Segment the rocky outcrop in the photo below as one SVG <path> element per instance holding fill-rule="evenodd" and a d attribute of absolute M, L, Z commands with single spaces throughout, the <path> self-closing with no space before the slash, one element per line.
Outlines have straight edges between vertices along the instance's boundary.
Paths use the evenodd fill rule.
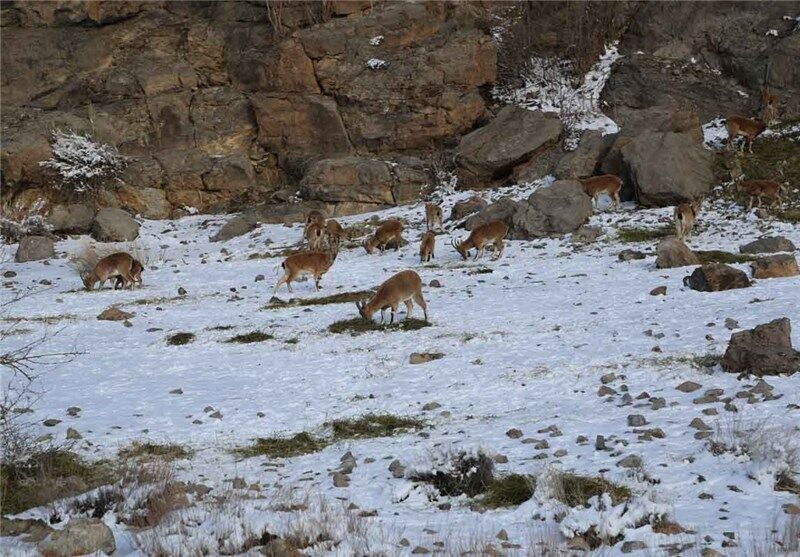
<path fill-rule="evenodd" d="M 2 44 L 4 76 L 2 84 L 4 204 L 29 206 L 40 197 L 56 204 L 75 202 L 70 192 L 50 187 L 59 178 L 38 163 L 51 157 L 50 132 L 55 129 L 72 130 L 118 148 L 129 161 L 115 186 L 96 198 L 100 206 L 119 207 L 149 219 L 175 216 L 188 206 L 203 212 L 226 211 L 267 201 L 279 190 L 295 190 L 312 162 L 351 155 L 375 158 L 384 153 L 418 152 L 436 148 L 471 130 L 487 110 L 481 90 L 495 82 L 497 46 L 481 21 L 481 9 L 455 3 L 418 2 L 283 3 L 280 21 L 271 18 L 267 4 L 245 1 L 212 3 L 107 1 L 87 3 L 4 3 Z"/>
<path fill-rule="evenodd" d="M 656 251 L 656 267 L 660 269 L 686 266 L 693 265 L 699 265 L 700 262 L 698 258 L 683 241 L 676 237 L 669 237 L 661 240 L 658 245 Z"/>
<path fill-rule="evenodd" d="M 600 131 L 588 131 L 583 134 L 577 148 L 561 157 L 554 169 L 553 174 L 557 179 L 573 179 L 590 176 L 594 173 L 595 168 L 598 164 L 604 151 L 607 150 L 606 143 Z"/>
<path fill-rule="evenodd" d="M 71 234 L 80 234 L 89 232 L 93 223 L 95 212 L 89 205 L 72 203 L 56 205 L 52 208 L 47 218 L 47 222 L 54 233 Z"/>
<path fill-rule="evenodd" d="M 712 292 L 749 287 L 751 284 L 746 274 L 740 270 L 724 264 L 716 263 L 709 263 L 703 265 L 695 270 L 690 276 L 684 279 L 685 284 L 695 290 L 707 292 Z"/>
<path fill-rule="evenodd" d="M 18 248 L 15 257 L 15 262 L 24 262 L 42 260 L 48 259 L 54 257 L 55 253 L 53 240 L 49 237 L 41 236 L 25 236 L 20 239 Z"/>
<path fill-rule="evenodd" d="M 94 239 L 103 242 L 127 242 L 135 240 L 139 235 L 139 223 L 135 220 L 126 212 L 117 208 L 103 208 L 97 214 L 92 225 L 91 234 Z"/>
<path fill-rule="evenodd" d="M 575 231 L 588 220 L 592 213 L 591 200 L 583 191 L 580 183 L 572 181 L 556 181 L 551 186 L 539 188 L 527 200 L 515 201 L 509 198 L 502 198 L 466 221 L 466 229 L 471 230 L 482 224 L 496 220 L 501 220 L 509 226 L 509 237 L 515 239 L 528 239 L 563 234 Z"/>
<path fill-rule="evenodd" d="M 455 158 L 460 186 L 465 187 L 484 187 L 490 185 L 492 181 L 506 176 L 517 166 L 530 160 L 538 153 L 554 144 L 560 136 L 562 129 L 560 121 L 551 115 L 546 115 L 540 112 L 531 111 L 515 106 L 505 106 L 490 123 L 470 133 L 463 137 L 456 151 Z"/>
<path fill-rule="evenodd" d="M 797 261 L 793 254 L 779 254 L 775 255 L 759 257 L 750 264 L 753 272 L 753 277 L 757 279 L 787 277 L 796 276 L 800 274 Z"/>
<path fill-rule="evenodd" d="M 740 253 L 749 254 L 771 253 L 784 252 L 793 252 L 796 248 L 794 244 L 787 238 L 780 236 L 774 236 L 759 239 L 748 243 L 739 247 Z"/>
<path fill-rule="evenodd" d="M 98 519 L 92 518 L 72 518 L 62 530 L 55 531 L 46 539 L 39 543 L 38 548 L 41 553 L 48 557 L 69 557 L 75 555 L 93 554 L 99 552 L 110 555 L 114 553 L 116 546 L 113 534 L 108 526 Z"/>
<path fill-rule="evenodd" d="M 471 198 L 461 201 L 455 203 L 452 208 L 448 221 L 458 221 L 470 215 L 478 212 L 484 209 L 488 206 L 488 202 L 479 196 L 473 196 Z"/>
<path fill-rule="evenodd" d="M 791 327 L 790 320 L 784 317 L 765 324 L 758 325 L 753 329 L 743 331 L 732 334 L 729 344 L 720 363 L 724 370 L 733 373 L 751 373 L 757 376 L 785 374 L 792 374 L 800 369 L 800 351 L 793 349 L 791 339 Z"/>

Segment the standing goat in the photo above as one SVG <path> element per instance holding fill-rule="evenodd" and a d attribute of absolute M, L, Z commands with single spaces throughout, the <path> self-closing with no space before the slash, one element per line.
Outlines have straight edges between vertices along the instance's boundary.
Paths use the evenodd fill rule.
<path fill-rule="evenodd" d="M 314 251 L 318 251 L 321 247 L 325 234 L 325 230 L 324 226 L 320 226 L 317 222 L 308 223 L 304 232 L 304 236 L 309 250 Z"/>
<path fill-rule="evenodd" d="M 468 257 L 469 251 L 474 248 L 477 250 L 474 259 L 475 260 L 482 256 L 485 248 L 490 243 L 494 245 L 496 253 L 494 259 L 498 259 L 502 256 L 504 248 L 503 240 L 508 233 L 509 228 L 503 221 L 494 221 L 481 225 L 472 230 L 468 238 L 461 242 L 451 241 L 451 243 L 465 261 Z"/>
<path fill-rule="evenodd" d="M 345 232 L 343 227 L 334 219 L 328 219 L 325 224 L 325 235 L 329 246 L 338 249 L 342 239 L 345 237 Z"/>
<path fill-rule="evenodd" d="M 442 212 L 441 207 L 434 203 L 425 203 L 426 227 L 428 231 L 432 230 L 436 227 L 437 223 L 440 230 L 443 230 L 442 217 Z"/>
<path fill-rule="evenodd" d="M 422 284 L 420 277 L 415 271 L 405 270 L 394 275 L 379 286 L 375 294 L 366 302 L 356 302 L 356 306 L 363 318 L 371 320 L 373 315 L 377 310 L 381 310 L 381 323 L 384 322 L 385 308 L 391 308 L 391 315 L 390 324 L 394 322 L 395 315 L 401 303 L 406 304 L 406 320 L 411 317 L 414 301 L 423 309 L 425 321 L 428 321 L 427 306 L 422 294 L 421 288 Z"/>
<path fill-rule="evenodd" d="M 365 240 L 363 246 L 368 254 L 372 254 L 377 246 L 381 254 L 383 254 L 388 243 L 394 240 L 395 244 L 395 251 L 398 251 L 402 242 L 403 223 L 398 220 L 389 220 L 382 224 L 375 230 L 374 234 Z"/>
<path fill-rule="evenodd" d="M 420 246 L 420 259 L 421 263 L 427 263 L 434 257 L 435 241 L 435 234 L 431 229 L 422 235 Z"/>
<path fill-rule="evenodd" d="M 752 152 L 752 144 L 755 138 L 757 137 L 766 129 L 767 125 L 764 121 L 737 116 L 731 116 L 726 119 L 726 127 L 728 134 L 726 141 L 726 145 L 729 150 L 733 147 L 733 139 L 738 136 L 742 136 L 744 139 L 740 149 L 742 152 L 746 146 L 751 154 Z"/>
<path fill-rule="evenodd" d="M 690 237 L 692 229 L 700 210 L 702 199 L 696 199 L 689 203 L 682 203 L 674 209 L 674 217 L 676 234 L 678 238 L 682 240 L 686 238 Z"/>
<path fill-rule="evenodd" d="M 282 262 L 281 266 L 284 270 L 284 275 L 280 277 L 275 286 L 273 294 L 277 293 L 280 285 L 286 282 L 289 293 L 293 292 L 291 283 L 303 275 L 312 275 L 314 278 L 316 291 L 321 290 L 320 281 L 322 277 L 332 266 L 336 258 L 337 254 L 336 250 L 329 249 L 323 252 L 300 252 L 289 256 Z"/>
<path fill-rule="evenodd" d="M 762 202 L 762 196 L 770 199 L 772 205 L 777 204 L 779 208 L 782 203 L 782 199 L 780 195 L 781 188 L 781 184 L 773 180 L 744 180 L 737 183 L 737 190 L 750 196 L 748 210 L 752 209 L 754 199 L 758 198 L 758 207 L 760 207 Z"/>
<path fill-rule="evenodd" d="M 619 177 L 608 174 L 603 175 L 578 179 L 582 186 L 585 193 L 592 198 L 593 209 L 599 209 L 599 198 L 601 194 L 606 193 L 612 200 L 614 207 L 618 209 L 620 204 L 620 193 L 623 183 Z"/>

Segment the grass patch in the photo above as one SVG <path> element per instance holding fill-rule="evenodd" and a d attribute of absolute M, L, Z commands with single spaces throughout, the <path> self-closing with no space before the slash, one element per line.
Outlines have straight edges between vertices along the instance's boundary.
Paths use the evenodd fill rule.
<path fill-rule="evenodd" d="M 745 254 L 734 253 L 718 250 L 712 250 L 704 251 L 700 250 L 694 252 L 702 264 L 711 263 L 721 263 L 725 264 L 742 263 L 753 261 L 755 257 Z"/>
<path fill-rule="evenodd" d="M 0 321 L 9 323 L 32 322 L 50 324 L 54 324 L 64 320 L 76 320 L 78 316 L 70 314 L 62 314 L 64 315 L 40 316 L 33 317 L 15 316 L 0 318 Z"/>
<path fill-rule="evenodd" d="M 185 332 L 180 332 L 167 337 L 167 344 L 173 346 L 190 344 L 195 340 L 195 336 L 193 333 Z"/>
<path fill-rule="evenodd" d="M 61 449 L 48 449 L 36 453 L 21 462 L 4 462 L 0 470 L 0 498 L 4 514 L 15 514 L 30 508 L 44 505 L 59 499 L 83 493 L 111 481 L 111 466 L 105 461 L 87 462 L 75 453 Z"/>
<path fill-rule="evenodd" d="M 381 324 L 377 322 L 359 317 L 351 319 L 337 321 L 328 326 L 328 330 L 333 333 L 350 333 L 354 335 L 361 333 L 373 331 L 393 331 L 397 330 L 406 331 L 412 331 L 431 326 L 430 322 L 420 319 L 413 318 L 400 321 L 391 325 L 387 324 Z"/>
<path fill-rule="evenodd" d="M 787 222 L 791 223 L 800 224 L 800 209 L 789 209 L 779 212 L 775 215 L 777 219 Z"/>
<path fill-rule="evenodd" d="M 299 339 L 297 337 L 294 337 L 287 339 L 284 341 L 286 344 L 295 345 L 299 343 Z"/>
<path fill-rule="evenodd" d="M 630 498 L 631 492 L 627 487 L 616 485 L 601 477 L 592 477 L 565 473 L 560 475 L 560 488 L 557 492 L 557 499 L 571 507 L 585 507 L 590 498 L 608 493 L 612 501 L 616 505 Z"/>
<path fill-rule="evenodd" d="M 260 331 L 252 331 L 252 332 L 236 335 L 224 341 L 226 343 L 241 343 L 243 344 L 261 342 L 268 340 L 274 339 L 274 335 Z"/>
<path fill-rule="evenodd" d="M 511 474 L 496 479 L 489 485 L 485 495 L 481 500 L 481 504 L 485 507 L 491 509 L 513 506 L 517 506 L 528 500 L 533 496 L 535 487 L 535 480 L 533 477 L 519 474 Z"/>
<path fill-rule="evenodd" d="M 396 416 L 389 414 L 368 414 L 357 418 L 335 420 L 330 423 L 333 430 L 334 440 L 384 437 L 388 437 L 400 432 L 424 428 L 424 422 L 413 418 Z"/>
<path fill-rule="evenodd" d="M 289 307 L 308 306 L 334 304 L 350 303 L 366 299 L 373 295 L 374 291 L 353 291 L 320 297 L 308 298 L 292 298 L 287 301 L 283 301 L 275 298 L 263 309 L 271 309 Z"/>
<path fill-rule="evenodd" d="M 189 450 L 178 444 L 168 443 L 160 444 L 158 443 L 134 441 L 130 446 L 122 448 L 118 452 L 119 457 L 127 459 L 160 459 L 167 460 L 188 459 L 193 455 L 193 451 Z"/>
<path fill-rule="evenodd" d="M 306 432 L 301 432 L 289 438 L 257 438 L 251 446 L 238 448 L 233 451 L 235 455 L 245 458 L 249 458 L 259 456 L 266 456 L 270 458 L 287 458 L 317 452 L 323 449 L 329 444 L 326 440 L 317 438 Z"/>
<path fill-rule="evenodd" d="M 155 304 L 160 304 L 172 302 L 180 300 L 184 300 L 187 298 L 184 296 L 176 296 L 174 297 L 163 297 L 143 298 L 139 299 L 123 304 L 124 305 L 139 305 L 139 306 Z"/>
<path fill-rule="evenodd" d="M 657 228 L 620 228 L 617 235 L 618 239 L 622 242 L 630 243 L 645 242 L 661 239 L 670 236 L 674 235 L 674 227 L 665 225 Z"/>

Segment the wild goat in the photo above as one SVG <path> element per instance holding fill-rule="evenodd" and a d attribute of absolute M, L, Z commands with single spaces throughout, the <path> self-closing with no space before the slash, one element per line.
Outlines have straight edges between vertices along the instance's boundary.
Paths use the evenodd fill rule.
<path fill-rule="evenodd" d="M 762 202 L 762 196 L 770 199 L 773 206 L 776 202 L 779 208 L 782 203 L 782 199 L 780 195 L 781 188 L 781 184 L 773 180 L 745 180 L 737 183 L 737 190 L 747 194 L 750 198 L 748 210 L 752 208 L 754 198 L 758 198 L 758 207 L 760 207 Z"/>
<path fill-rule="evenodd" d="M 280 277 L 275 286 L 273 294 L 276 294 L 281 284 L 286 283 L 289 293 L 293 292 L 291 283 L 303 275 L 313 275 L 315 282 L 315 287 L 318 292 L 321 288 L 320 281 L 323 275 L 330 269 L 336 258 L 337 254 L 337 250 L 329 250 L 325 251 L 303 252 L 290 255 L 282 262 L 281 266 L 284 270 L 284 275 Z"/>
<path fill-rule="evenodd" d="M 107 256 L 103 258 L 96 264 L 91 272 L 86 273 L 81 276 L 84 285 L 87 290 L 92 290 L 97 282 L 99 282 L 101 290 L 107 280 L 118 277 L 122 278 L 122 288 L 131 287 L 135 283 L 141 284 L 141 280 L 142 265 L 130 255 L 122 252 L 118 252 Z"/>
<path fill-rule="evenodd" d="M 325 233 L 329 246 L 335 246 L 338 250 L 338 247 L 345 236 L 345 232 L 342 226 L 334 219 L 328 219 L 325 225 Z"/>
<path fill-rule="evenodd" d="M 777 120 L 779 103 L 778 97 L 770 89 L 765 87 L 762 91 L 761 99 L 762 103 L 762 120 L 768 124 Z"/>
<path fill-rule="evenodd" d="M 507 225 L 501 221 L 494 221 L 479 226 L 472 230 L 468 238 L 458 244 L 454 239 L 451 243 L 465 261 L 468 257 L 469 251 L 474 248 L 477 250 L 474 259 L 475 260 L 482 256 L 485 248 L 490 243 L 494 245 L 496 253 L 494 259 L 498 259 L 502 256 L 504 248 L 503 240 L 507 234 L 509 229 Z"/>
<path fill-rule="evenodd" d="M 440 230 L 443 230 L 442 217 L 442 210 L 437 204 L 433 203 L 425 203 L 426 225 L 428 231 L 432 230 L 436 227 L 437 223 Z"/>
<path fill-rule="evenodd" d="M 142 281 L 141 274 L 143 270 L 143 264 L 134 258 L 133 263 L 131 270 L 131 276 L 137 286 L 142 286 Z M 115 290 L 121 288 L 125 287 L 124 281 L 121 276 L 117 276 L 114 287 Z"/>
<path fill-rule="evenodd" d="M 390 324 L 394 322 L 395 315 L 401 302 L 405 304 L 407 309 L 406 320 L 411 317 L 414 301 L 423 309 L 425 321 L 428 321 L 427 306 L 422 294 L 421 287 L 422 283 L 418 274 L 411 270 L 405 270 L 394 275 L 379 286 L 375 294 L 366 302 L 356 302 L 356 306 L 363 318 L 371 320 L 373 315 L 377 310 L 381 310 L 381 323 L 384 322 L 385 308 L 391 308 L 391 315 Z"/>
<path fill-rule="evenodd" d="M 305 226 L 307 227 L 312 224 L 316 224 L 320 226 L 320 228 L 324 228 L 326 224 L 326 217 L 321 211 L 317 210 L 313 210 L 308 213 L 306 219 Z"/>
<path fill-rule="evenodd" d="M 702 199 L 696 199 L 689 203 L 682 203 L 674 209 L 674 217 L 676 234 L 678 238 L 682 240 L 686 238 L 690 237 L 692 229 L 700 210 Z"/>
<path fill-rule="evenodd" d="M 584 192 L 592 198 L 593 208 L 599 209 L 599 198 L 601 194 L 605 193 L 611 198 L 615 208 L 619 208 L 620 202 L 620 198 L 619 194 L 621 190 L 623 182 L 619 177 L 608 174 L 603 175 L 584 178 L 578 178 L 583 188 Z"/>
<path fill-rule="evenodd" d="M 733 139 L 737 136 L 743 136 L 744 140 L 740 149 L 742 152 L 746 146 L 752 154 L 752 144 L 755 138 L 759 136 L 767 127 L 765 121 L 737 116 L 731 116 L 726 119 L 726 127 L 728 134 L 726 141 L 726 145 L 728 149 L 733 148 Z"/>
<path fill-rule="evenodd" d="M 325 233 L 325 228 L 316 222 L 312 222 L 306 225 L 304 233 L 304 238 L 306 241 L 309 250 L 316 251 L 320 249 Z"/>
<path fill-rule="evenodd" d="M 403 240 L 402 238 L 403 224 L 398 220 L 388 220 L 377 228 L 372 236 L 371 236 L 362 244 L 368 254 L 372 254 L 377 246 L 381 254 L 383 254 L 388 243 L 394 240 L 395 244 L 395 251 L 399 250 L 399 248 Z"/>
<path fill-rule="evenodd" d="M 435 234 L 432 230 L 428 230 L 422 237 L 420 245 L 420 259 L 421 263 L 427 263 L 434 257 L 435 241 Z"/>

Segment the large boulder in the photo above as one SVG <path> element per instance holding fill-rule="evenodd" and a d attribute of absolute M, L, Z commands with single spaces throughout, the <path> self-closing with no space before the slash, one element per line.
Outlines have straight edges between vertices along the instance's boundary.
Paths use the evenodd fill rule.
<path fill-rule="evenodd" d="M 759 239 L 748 243 L 739 247 L 739 252 L 747 254 L 771 253 L 784 252 L 793 252 L 796 248 L 794 244 L 787 238 L 780 236 L 774 236 Z"/>
<path fill-rule="evenodd" d="M 146 187 L 135 187 L 125 185 L 117 190 L 116 194 L 121 206 L 134 213 L 149 219 L 166 219 L 170 217 L 172 212 L 172 206 L 167 200 L 165 191 L 161 189 Z"/>
<path fill-rule="evenodd" d="M 509 237 L 515 239 L 527 239 L 567 233 L 575 231 L 588 220 L 592 213 L 591 200 L 583 191 L 580 183 L 573 181 L 557 181 L 548 187 L 539 188 L 525 201 L 515 201 L 509 198 L 502 198 L 466 221 L 466 229 L 471 230 L 482 224 L 496 220 L 501 220 L 509 226 Z"/>
<path fill-rule="evenodd" d="M 699 267 L 688 277 L 684 279 L 686 285 L 695 290 L 707 292 L 711 292 L 750 287 L 751 284 L 745 272 L 725 264 L 715 263 L 708 263 Z"/>
<path fill-rule="evenodd" d="M 800 272 L 796 258 L 790 254 L 775 254 L 777 255 L 765 256 L 760 257 L 751 263 L 754 278 L 759 279 L 797 276 Z"/>
<path fill-rule="evenodd" d="M 791 339 L 791 327 L 790 320 L 784 317 L 765 324 L 758 325 L 753 329 L 742 331 L 732 334 L 729 344 L 720 363 L 724 370 L 733 373 L 750 373 L 760 376 L 767 375 L 792 374 L 800 369 L 800 351 L 793 349 Z"/>
<path fill-rule="evenodd" d="M 248 233 L 253 230 L 258 226 L 258 221 L 253 214 L 245 214 L 241 215 L 237 215 L 228 220 L 214 235 L 210 237 L 210 242 L 223 242 Z"/>
<path fill-rule="evenodd" d="M 95 217 L 92 227 L 91 235 L 96 240 L 103 242 L 123 242 L 135 240 L 139 235 L 139 223 L 130 216 L 126 211 L 116 208 L 107 207 L 100 210 Z"/>
<path fill-rule="evenodd" d="M 65 234 L 82 234 L 90 231 L 95 214 L 93 208 L 85 204 L 73 203 L 75 204 L 60 204 L 53 207 L 47 217 L 47 222 L 50 226 L 53 232 Z"/>
<path fill-rule="evenodd" d="M 699 265 L 700 262 L 697 256 L 683 241 L 676 237 L 669 237 L 661 240 L 658 245 L 656 251 L 657 255 L 656 260 L 656 267 L 660 269 L 686 266 L 691 265 Z"/>
<path fill-rule="evenodd" d="M 686 134 L 670 132 L 645 132 L 632 140 L 622 148 L 621 152 L 631 182 L 635 190 L 639 203 L 648 206 L 665 206 L 679 204 L 707 194 L 714 182 L 711 153 Z"/>
<path fill-rule="evenodd" d="M 54 257 L 55 253 L 53 239 L 43 236 L 24 236 L 20 240 L 15 259 L 16 262 L 24 262 L 48 259 Z"/>
<path fill-rule="evenodd" d="M 39 550 L 45 557 L 69 557 L 77 555 L 92 554 L 99 552 L 110 555 L 116 550 L 116 546 L 113 534 L 108 526 L 98 519 L 92 518 L 72 518 L 62 530 L 55 531 L 38 545 Z"/>
<path fill-rule="evenodd" d="M 572 179 L 591 176 L 599 162 L 605 146 L 605 143 L 601 132 L 597 131 L 587 131 L 582 136 L 576 149 L 563 155 L 554 168 L 553 175 L 558 179 Z"/>
<path fill-rule="evenodd" d="M 349 156 L 338 158 L 320 160 L 311 165 L 301 183 L 300 194 L 303 199 L 328 203 L 351 203 L 384 205 L 393 205 L 411 202 L 417 198 L 422 188 L 431 181 L 420 159 L 405 157 L 396 162 L 361 157 Z"/>
<path fill-rule="evenodd" d="M 458 221 L 470 215 L 478 212 L 484 209 L 488 206 L 488 202 L 479 196 L 473 196 L 468 199 L 454 203 L 448 221 Z"/>
<path fill-rule="evenodd" d="M 456 150 L 455 159 L 461 186 L 486 186 L 493 180 L 507 176 L 514 167 L 531 159 L 536 155 L 556 142 L 560 136 L 562 129 L 561 122 L 554 116 L 527 110 L 516 106 L 510 105 L 503 108 L 490 123 L 464 136 Z"/>

